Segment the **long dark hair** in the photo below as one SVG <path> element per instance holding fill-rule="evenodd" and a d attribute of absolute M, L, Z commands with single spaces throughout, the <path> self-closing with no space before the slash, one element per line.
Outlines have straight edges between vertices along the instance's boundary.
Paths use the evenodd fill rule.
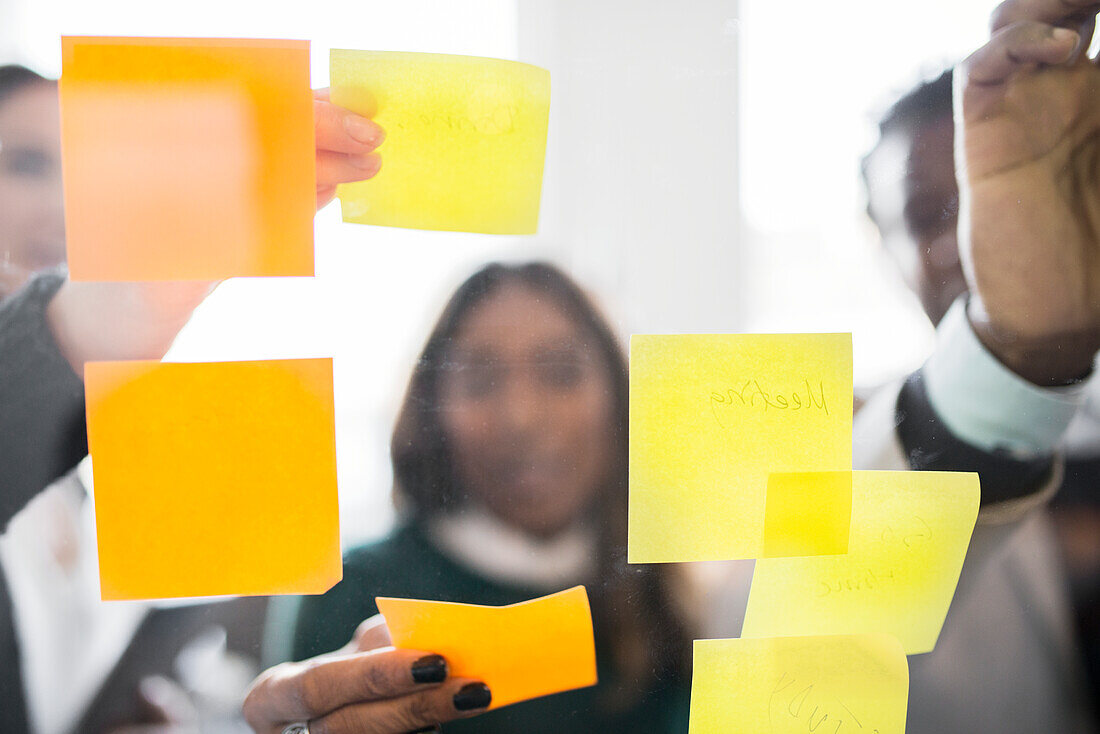
<path fill-rule="evenodd" d="M 0 103 L 3 103 L 5 99 L 23 88 L 40 83 L 53 83 L 53 81 L 40 75 L 28 68 L 17 64 L 0 65 Z"/>
<path fill-rule="evenodd" d="M 466 497 L 457 477 L 439 411 L 440 379 L 449 347 L 471 311 L 507 284 L 519 284 L 549 298 L 560 307 L 607 366 L 613 409 L 613 453 L 608 481 L 590 511 L 598 529 L 598 579 L 589 587 L 594 613 L 613 634 L 612 654 L 621 677 L 610 692 L 608 707 L 629 706 L 655 684 L 686 680 L 690 651 L 690 638 L 672 600 L 674 566 L 627 565 L 626 560 L 627 516 L 627 452 L 628 386 L 626 358 L 614 334 L 583 291 L 555 266 L 538 262 L 521 265 L 489 264 L 470 277 L 455 292 L 432 331 L 415 366 L 399 415 L 391 443 L 395 501 L 402 515 L 417 521 L 453 511 L 463 505 Z"/>

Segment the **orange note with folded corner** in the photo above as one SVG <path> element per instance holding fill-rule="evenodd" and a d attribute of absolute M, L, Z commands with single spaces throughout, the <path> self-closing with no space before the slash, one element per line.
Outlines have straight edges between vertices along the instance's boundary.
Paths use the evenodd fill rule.
<path fill-rule="evenodd" d="M 342 576 L 336 482 L 332 359 L 307 359 L 220 363 L 92 362 L 85 365 L 88 436 L 92 465 L 102 599 L 117 600 L 238 594 L 321 593 L 333 586 Z"/>
<path fill-rule="evenodd" d="M 210 280 L 236 276 L 313 276 L 313 218 L 315 206 L 315 148 L 308 42 L 283 40 L 62 37 L 63 72 L 60 81 L 62 149 L 69 272 L 73 280 Z"/>
<path fill-rule="evenodd" d="M 376 602 L 387 623 L 395 646 L 430 651 L 441 655 L 448 661 L 450 675 L 475 678 L 487 684 L 492 694 L 491 709 L 541 696 L 597 684 L 597 674 L 591 613 L 585 587 L 579 586 L 545 597 L 504 607 L 494 607 L 444 602 L 379 597 Z"/>

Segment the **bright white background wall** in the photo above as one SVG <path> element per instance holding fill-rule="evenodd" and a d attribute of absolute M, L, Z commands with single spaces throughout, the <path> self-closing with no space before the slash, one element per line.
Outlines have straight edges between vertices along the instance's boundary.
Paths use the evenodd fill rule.
<path fill-rule="evenodd" d="M 346 541 L 382 531 L 389 520 L 387 438 L 412 360 L 448 293 L 463 277 L 487 259 L 549 257 L 562 263 L 596 291 L 624 338 L 630 331 L 854 331 L 857 383 L 872 384 L 912 368 L 929 349 L 931 331 L 878 253 L 863 211 L 857 160 L 873 141 L 873 112 L 915 78 L 922 65 L 930 71 L 981 43 L 992 0 L 928 0 L 916 6 L 896 0 L 789 0 L 693 0 L 681 3 L 653 0 L 317 0 L 307 3 L 194 0 L 182 5 L 133 0 L 0 0 L 0 62 L 21 61 L 49 74 L 59 73 L 59 34 L 240 36 L 307 38 L 313 42 L 313 84 L 326 85 L 329 47 L 414 50 L 494 56 L 537 63 L 552 69 L 553 100 L 541 232 L 531 239 L 407 231 L 342 224 L 335 205 L 317 216 L 317 279 L 230 280 L 204 305 L 170 356 L 183 360 L 335 355 L 339 476 Z"/>
<path fill-rule="evenodd" d="M 18 47 L 18 31 L 20 25 L 16 0 L 0 0 L 0 58 L 7 59 L 14 58 Z"/>
<path fill-rule="evenodd" d="M 917 366 L 931 349 L 932 329 L 877 246 L 873 229 L 864 214 L 865 202 L 859 177 L 859 159 L 875 141 L 877 116 L 891 100 L 923 75 L 932 76 L 978 47 L 986 36 L 986 22 L 996 0 L 925 0 L 917 4 L 892 0 L 797 0 L 780 4 L 771 0 L 742 0 L 741 23 L 741 183 L 746 262 L 746 331 L 853 331 L 856 385 L 876 385 Z"/>
<path fill-rule="evenodd" d="M 733 331 L 743 322 L 739 283 L 744 276 L 739 241 L 737 139 L 737 0 L 695 0 L 683 4 L 657 0 L 519 0 L 519 42 L 522 55 L 552 70 L 553 99 L 544 202 L 546 219 L 538 238 L 553 245 L 582 279 L 612 296 L 623 332 Z"/>

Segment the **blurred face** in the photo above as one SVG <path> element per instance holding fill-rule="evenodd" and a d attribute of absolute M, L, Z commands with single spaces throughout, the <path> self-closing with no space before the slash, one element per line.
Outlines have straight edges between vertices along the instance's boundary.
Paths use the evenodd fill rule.
<path fill-rule="evenodd" d="M 587 336 L 548 296 L 518 284 L 507 284 L 470 312 L 446 356 L 448 365 L 441 382 L 442 421 L 461 482 L 473 500 L 510 525 L 537 536 L 550 536 L 584 515 L 611 470 L 613 403 L 609 368 L 587 343 Z"/>
<path fill-rule="evenodd" d="M 959 259 L 957 234 L 958 214 L 958 192 L 953 161 L 953 122 L 949 116 L 914 130 L 893 131 L 881 141 L 868 162 L 868 186 L 871 212 L 887 249 L 899 264 L 906 282 L 919 297 L 925 313 L 937 325 L 953 301 L 967 289 Z"/>
<path fill-rule="evenodd" d="M 0 298 L 17 289 L 34 271 L 58 265 L 65 261 L 65 244 L 60 159 L 59 107 L 56 84 L 51 83 L 33 83 L 18 90 L 0 102 Z"/>

